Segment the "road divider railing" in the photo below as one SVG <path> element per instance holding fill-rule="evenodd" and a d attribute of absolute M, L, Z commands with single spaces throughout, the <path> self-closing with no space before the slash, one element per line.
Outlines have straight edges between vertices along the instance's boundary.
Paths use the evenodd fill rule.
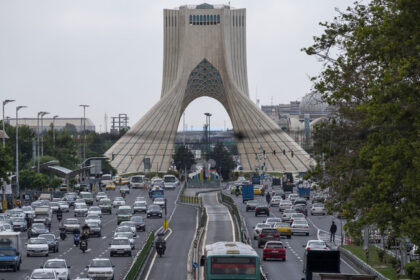
<path fill-rule="evenodd" d="M 139 252 L 136 257 L 130 269 L 124 279 L 127 280 L 135 280 L 138 276 L 144 265 L 148 255 L 151 249 L 155 238 L 154 231 L 152 231 L 149 235 L 143 247 Z"/>
<path fill-rule="evenodd" d="M 200 197 L 191 196 L 181 195 L 179 201 L 179 202 L 184 204 L 200 206 L 202 203 L 202 198 Z"/>

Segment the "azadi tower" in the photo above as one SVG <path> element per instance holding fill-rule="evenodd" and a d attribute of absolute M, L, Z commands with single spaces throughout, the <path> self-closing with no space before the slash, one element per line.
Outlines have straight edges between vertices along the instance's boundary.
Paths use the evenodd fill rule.
<path fill-rule="evenodd" d="M 148 170 L 165 172 L 169 169 L 174 151 L 174 142 L 179 122 L 186 107 L 195 99 L 204 96 L 215 98 L 223 105 L 231 119 L 236 138 L 241 163 L 244 171 L 252 171 L 265 164 L 264 170 L 282 172 L 302 172 L 308 170 L 313 161 L 305 151 L 290 137 L 285 133 L 249 99 L 246 52 L 246 10 L 223 5 L 214 6 L 207 4 L 182 6 L 173 10 L 164 10 L 164 52 L 163 75 L 161 98 L 126 134 L 107 151 L 106 156 L 112 159 L 111 164 L 121 173 L 142 172 L 149 166 Z"/>

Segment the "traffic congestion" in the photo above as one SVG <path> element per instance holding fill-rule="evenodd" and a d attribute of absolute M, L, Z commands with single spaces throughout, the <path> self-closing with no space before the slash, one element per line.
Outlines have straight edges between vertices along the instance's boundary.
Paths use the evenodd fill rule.
<path fill-rule="evenodd" d="M 66 191 L 60 198 L 54 193 L 41 193 L 38 199 L 27 205 L 10 209 L 0 215 L 0 238 L 2 245 L 0 252 L 0 265 L 4 279 L 60 279 L 64 280 L 89 278 L 94 279 L 123 279 L 136 255 L 143 245 L 150 231 L 155 231 L 161 227 L 166 214 L 173 210 L 175 201 L 178 195 L 180 183 L 174 175 L 166 175 L 161 178 L 155 177 L 150 180 L 141 175 L 128 178 L 113 178 L 109 175 L 103 175 L 101 183 L 90 190 L 86 188 Z M 160 248 L 162 255 L 166 248 Z"/>

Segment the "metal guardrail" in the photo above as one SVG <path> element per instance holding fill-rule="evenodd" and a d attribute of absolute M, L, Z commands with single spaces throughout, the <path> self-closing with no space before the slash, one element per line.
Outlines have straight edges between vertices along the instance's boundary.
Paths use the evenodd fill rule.
<path fill-rule="evenodd" d="M 181 195 L 179 199 L 179 202 L 185 204 L 196 206 L 198 206 L 202 205 L 202 198 L 200 197 L 191 196 Z"/>
<path fill-rule="evenodd" d="M 154 240 L 154 231 L 152 231 L 149 235 L 149 236 L 146 242 L 143 247 L 139 252 L 136 257 L 131 266 L 130 269 L 124 278 L 124 280 L 135 280 L 139 274 L 152 247 Z"/>
<path fill-rule="evenodd" d="M 188 180 L 186 184 L 188 188 L 220 188 L 220 184 L 221 185 L 219 180 L 212 180 L 208 181 L 206 180 L 200 181 Z"/>

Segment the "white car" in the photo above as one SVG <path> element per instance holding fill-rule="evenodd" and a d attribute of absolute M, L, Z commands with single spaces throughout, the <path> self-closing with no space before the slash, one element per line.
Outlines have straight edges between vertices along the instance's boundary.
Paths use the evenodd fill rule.
<path fill-rule="evenodd" d="M 419 252 L 418 254 L 419 247 L 417 245 L 413 245 L 412 249 L 410 250 L 409 255 L 410 261 L 419 260 Z"/>
<path fill-rule="evenodd" d="M 93 215 L 99 215 L 97 216 L 102 217 L 102 212 L 100 208 L 101 207 L 95 206 L 90 206 L 88 212 L 88 216 Z"/>
<path fill-rule="evenodd" d="M 135 203 L 140 202 L 142 202 L 147 204 L 147 202 L 146 198 L 142 196 L 139 196 L 135 198 Z"/>
<path fill-rule="evenodd" d="M 309 240 L 308 239 L 306 247 L 304 244 L 303 247 L 305 247 L 305 250 L 329 250 L 325 241 L 319 240 Z"/>
<path fill-rule="evenodd" d="M 30 280 L 57 280 L 59 279 L 56 274 L 54 270 L 50 269 L 44 269 L 40 268 L 42 269 L 34 269 L 29 279 Z"/>
<path fill-rule="evenodd" d="M 96 201 L 99 201 L 103 198 L 108 198 L 108 195 L 104 192 L 98 192 L 96 196 Z"/>
<path fill-rule="evenodd" d="M 302 233 L 306 235 L 307 237 L 309 234 L 309 225 L 307 221 L 303 219 L 297 219 L 292 222 L 291 227 L 292 235 L 299 233 Z"/>
<path fill-rule="evenodd" d="M 132 250 L 130 242 L 128 238 L 120 237 L 116 238 L 114 238 L 110 244 L 109 250 L 110 252 L 110 257 L 112 257 L 115 255 L 126 255 L 131 256 L 131 250 Z"/>
<path fill-rule="evenodd" d="M 279 196 L 273 196 L 270 202 L 270 207 L 278 207 L 280 203 L 280 201 L 283 199 Z"/>
<path fill-rule="evenodd" d="M 279 211 L 281 212 L 285 210 L 286 209 L 290 209 L 293 205 L 291 201 L 289 200 L 282 200 L 281 202 L 280 200 L 279 207 Z"/>
<path fill-rule="evenodd" d="M 100 227 L 101 225 L 101 219 L 99 215 L 98 215 L 90 214 L 92 215 L 88 215 L 85 219 L 85 224 L 93 222 L 95 222 L 99 224 Z"/>
<path fill-rule="evenodd" d="M 293 203 L 299 196 L 300 195 L 296 194 L 292 193 L 293 194 L 289 194 L 288 199 L 289 200 Z"/>
<path fill-rule="evenodd" d="M 153 202 L 153 204 L 158 205 L 162 208 L 164 208 L 165 204 L 165 199 L 160 197 L 156 198 L 155 198 Z"/>
<path fill-rule="evenodd" d="M 114 206 L 112 207 L 123 206 L 126 204 L 124 199 L 121 197 L 116 197 L 113 202 L 112 204 Z"/>
<path fill-rule="evenodd" d="M 114 271 L 113 267 L 114 267 L 109 259 L 105 258 L 96 258 L 91 260 L 89 265 L 87 266 L 88 270 L 87 272 L 87 276 L 93 279 L 97 279 L 95 278 L 106 280 L 110 280 L 114 279 Z"/>
<path fill-rule="evenodd" d="M 264 223 L 258 223 L 253 229 L 253 239 L 256 240 L 257 240 L 258 237 L 261 232 L 262 229 L 265 228 L 270 228 L 272 227 L 268 224 Z"/>
<path fill-rule="evenodd" d="M 143 202 L 140 202 L 136 201 L 133 205 L 133 212 L 135 213 L 139 213 L 137 212 L 141 213 L 143 212 L 146 213 L 147 211 L 147 203 Z"/>
<path fill-rule="evenodd" d="M 58 201 L 59 207 L 62 211 L 63 212 L 69 212 L 69 204 L 67 202 L 63 201 L 59 201 L 59 203 Z"/>
<path fill-rule="evenodd" d="M 275 223 L 280 222 L 282 222 L 282 219 L 280 218 L 274 217 L 276 218 L 267 218 L 265 222 L 265 223 L 270 225 L 272 227 Z"/>
<path fill-rule="evenodd" d="M 291 213 L 290 219 L 290 223 L 292 223 L 296 220 L 306 220 L 306 218 L 304 214 L 302 213 L 293 213 L 292 215 Z"/>
<path fill-rule="evenodd" d="M 27 257 L 32 256 L 47 256 L 48 258 L 49 253 L 49 249 L 47 241 L 45 238 L 39 238 L 35 237 L 29 239 L 27 244 L 26 245 Z"/>
<path fill-rule="evenodd" d="M 35 213 L 32 207 L 30 206 L 26 206 L 22 207 L 22 209 L 26 216 L 30 218 L 34 218 L 35 214 Z"/>
<path fill-rule="evenodd" d="M 70 279 L 69 270 L 70 266 L 67 266 L 66 260 L 64 259 L 48 259 L 44 264 L 43 268 L 46 270 L 51 270 L 55 271 L 56 275 L 57 275 L 58 279 L 62 280 L 66 280 Z"/>
<path fill-rule="evenodd" d="M 134 249 L 135 248 L 134 237 L 133 233 L 132 233 L 130 229 L 130 232 L 115 232 L 114 234 L 114 238 L 120 238 L 118 237 L 127 238 L 129 241 L 132 249 Z"/>
<path fill-rule="evenodd" d="M 326 213 L 326 209 L 324 205 L 325 204 L 318 203 L 316 203 L 312 205 L 310 212 L 311 215 L 326 215 L 327 211 Z"/>
<path fill-rule="evenodd" d="M 81 216 L 86 216 L 88 212 L 88 208 L 86 204 L 84 203 L 75 203 L 74 216 L 74 217 Z"/>
<path fill-rule="evenodd" d="M 293 209 L 285 209 L 284 211 L 283 209 L 282 217 L 281 217 L 283 222 L 287 222 L 291 220 L 290 219 L 292 215 L 292 214 L 296 214 L 297 212 Z"/>
<path fill-rule="evenodd" d="M 134 236 L 136 236 L 136 226 L 134 222 L 128 221 L 122 221 L 119 226 L 126 226 L 130 227 L 131 230 Z"/>

